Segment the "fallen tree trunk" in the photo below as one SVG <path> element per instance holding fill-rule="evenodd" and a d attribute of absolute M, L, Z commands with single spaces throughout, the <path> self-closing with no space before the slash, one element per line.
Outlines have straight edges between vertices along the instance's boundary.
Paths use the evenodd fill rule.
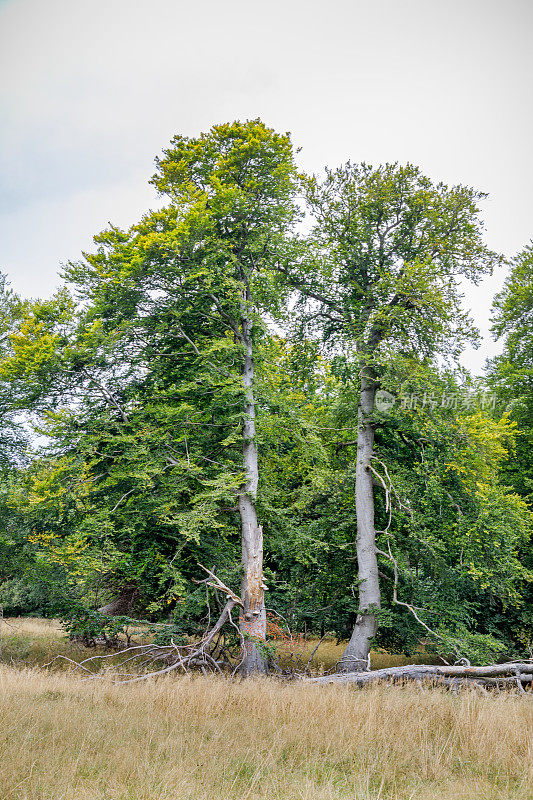
<path fill-rule="evenodd" d="M 512 662 L 482 666 L 448 666 L 410 665 L 381 669 L 373 671 L 340 673 L 305 679 L 311 682 L 325 684 L 331 683 L 340 684 L 354 684 L 358 686 L 363 686 L 382 681 L 400 682 L 405 681 L 430 682 L 443 685 L 454 686 L 474 684 L 482 685 L 516 685 L 522 688 L 522 683 L 533 683 L 533 659 L 526 662 Z"/>

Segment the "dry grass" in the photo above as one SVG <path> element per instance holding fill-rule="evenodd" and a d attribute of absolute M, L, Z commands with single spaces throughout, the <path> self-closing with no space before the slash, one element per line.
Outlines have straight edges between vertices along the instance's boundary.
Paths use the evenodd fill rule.
<path fill-rule="evenodd" d="M 218 678 L 174 678 L 117 686 L 104 679 L 86 681 L 71 675 L 2 666 L 0 670 L 1 759 L 0 796 L 3 800 L 235 800 L 338 800 L 530 800 L 533 796 L 533 708 L 531 699 L 508 693 L 483 698 L 466 691 L 457 697 L 435 689 L 422 694 L 414 687 L 354 689 L 303 684 L 281 684 L 271 680 L 236 682 Z"/>
<path fill-rule="evenodd" d="M 187 678 L 172 676 L 156 681 L 115 686 L 105 675 L 86 681 L 82 676 L 29 668 L 26 664 L 41 665 L 58 653 L 81 659 L 88 652 L 69 643 L 57 621 L 15 618 L 2 625 L 2 661 L 0 672 L 1 757 L 0 800 L 252 800 L 340 800 L 531 800 L 533 796 L 533 706 L 531 694 L 523 698 L 511 692 L 482 697 L 466 691 L 457 697 L 439 690 L 420 691 L 413 687 L 372 687 L 364 690 L 303 684 L 285 684 L 270 680 L 234 682 L 220 678 Z M 315 658 L 316 668 L 327 669 L 337 661 L 343 646 L 324 641 Z M 374 654 L 374 667 L 405 662 L 402 657 Z M 308 643 L 302 657 L 307 659 L 314 643 Z"/>
<path fill-rule="evenodd" d="M 80 660 L 92 654 L 85 647 L 70 642 L 59 621 L 40 618 L 11 618 L 2 620 L 0 624 L 0 662 L 16 666 L 41 666 L 49 662 L 57 655 L 62 655 L 75 660 Z M 55 669 L 66 669 L 68 662 L 64 661 L 59 661 L 54 664 Z"/>
<path fill-rule="evenodd" d="M 10 618 L 0 621 L 0 661 L 14 666 L 41 666 L 49 662 L 57 655 L 62 655 L 77 661 L 99 652 L 105 654 L 105 650 L 101 648 L 89 650 L 69 641 L 64 630 L 58 621 L 41 618 Z M 312 660 L 312 669 L 318 673 L 333 669 L 343 653 L 345 643 L 336 644 L 335 639 L 322 641 Z M 289 666 L 292 654 L 292 663 L 298 658 L 300 666 L 305 666 L 319 639 L 310 639 L 302 643 L 292 644 L 280 642 L 278 654 L 281 665 Z M 396 666 L 411 663 L 433 663 L 434 659 L 427 654 L 422 653 L 413 657 L 373 651 L 371 655 L 371 665 L 373 669 Z M 68 662 L 60 660 L 54 663 L 54 669 L 70 669 Z M 136 635 L 135 639 L 142 642 L 142 636 Z M 95 662 L 93 669 L 99 667 Z"/>
<path fill-rule="evenodd" d="M 411 657 L 399 654 L 392 654 L 380 651 L 371 651 L 371 669 L 377 669 L 416 663 L 423 663 L 427 664 L 442 663 L 439 659 L 432 655 L 422 652 Z M 326 639 L 319 646 L 313 658 L 311 666 L 316 672 L 323 672 L 333 669 L 340 659 L 346 646 L 346 641 L 336 645 L 336 639 Z M 296 645 L 292 647 L 282 644 L 279 649 L 282 663 L 287 663 L 291 649 L 299 658 L 301 664 L 306 665 L 310 656 L 319 640 L 315 639 L 309 639 L 302 646 Z"/>

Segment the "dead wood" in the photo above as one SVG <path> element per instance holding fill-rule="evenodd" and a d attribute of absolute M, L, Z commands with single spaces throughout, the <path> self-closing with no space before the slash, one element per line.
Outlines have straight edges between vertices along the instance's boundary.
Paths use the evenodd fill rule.
<path fill-rule="evenodd" d="M 236 630 L 240 644 L 241 660 L 245 651 L 243 636 L 233 620 L 231 613 L 235 606 L 242 607 L 243 601 L 209 569 L 199 565 L 208 575 L 207 579 L 194 581 L 200 584 L 205 584 L 227 595 L 227 601 L 214 625 L 210 627 L 199 640 L 189 644 L 178 644 L 171 640 L 171 645 L 144 644 L 125 647 L 120 651 L 120 655 L 125 657 L 119 665 L 119 669 L 127 665 L 139 671 L 156 662 L 166 665 L 154 671 L 144 671 L 139 675 L 132 677 L 124 674 L 116 676 L 116 682 L 130 683 L 165 674 L 177 670 L 187 671 L 193 667 L 205 672 L 222 672 L 222 667 L 233 667 L 232 659 L 228 658 L 225 645 L 222 639 L 224 626 L 228 623 Z M 89 668 L 96 662 L 105 663 L 106 659 L 117 656 L 113 653 L 108 655 L 96 655 L 78 662 L 63 656 L 55 657 L 68 661 L 74 665 L 74 669 L 80 669 L 94 677 L 99 677 Z"/>
<path fill-rule="evenodd" d="M 454 688 L 469 686 L 516 686 L 523 692 L 523 684 L 531 684 L 533 680 L 533 659 L 522 662 L 511 662 L 481 666 L 457 666 L 410 665 L 381 669 L 373 671 L 340 673 L 305 679 L 310 682 L 322 684 L 350 684 L 361 686 L 382 682 L 422 681 Z"/>

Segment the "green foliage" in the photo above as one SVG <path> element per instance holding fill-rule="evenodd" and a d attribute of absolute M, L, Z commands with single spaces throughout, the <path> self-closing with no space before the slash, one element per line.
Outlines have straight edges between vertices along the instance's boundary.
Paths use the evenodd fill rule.
<path fill-rule="evenodd" d="M 28 616 L 33 614 L 44 615 L 50 611 L 49 600 L 49 594 L 45 584 L 21 578 L 13 578 L 0 584 L 0 606 L 5 616 Z"/>
<path fill-rule="evenodd" d="M 483 665 L 496 662 L 509 653 L 509 645 L 489 634 L 472 633 L 462 624 L 453 634 L 448 629 L 439 628 L 442 649 L 442 641 L 449 645 L 451 653 L 455 655 L 459 654 L 473 664 Z"/>
<path fill-rule="evenodd" d="M 5 332 L 0 355 L 1 456 L 6 468 L 0 479 L 0 590 L 8 609 L 41 610 L 39 591 L 53 598 L 71 633 L 90 641 L 129 630 L 135 613 L 148 621 L 158 642 L 200 631 L 217 601 L 194 583 L 201 563 L 213 568 L 236 591 L 240 582 L 240 534 L 236 500 L 242 484 L 243 348 L 239 337 L 244 301 L 253 324 L 260 479 L 257 503 L 264 530 L 267 603 L 297 629 L 348 636 L 358 612 L 354 486 L 360 371 L 368 368 L 378 384 L 398 398 L 390 414 L 375 409 L 376 469 L 389 487 L 389 501 L 379 480 L 374 493 L 383 599 L 377 644 L 392 650 L 414 651 L 421 641 L 477 661 L 524 649 L 531 637 L 531 495 L 533 491 L 531 376 L 531 247 L 517 257 L 510 280 L 497 301 L 497 331 L 507 335 L 504 355 L 494 363 L 491 378 L 501 401 L 493 411 L 468 400 L 473 381 L 452 362 L 465 342 L 477 336 L 460 303 L 459 278 L 478 280 L 501 260 L 484 245 L 478 205 L 484 196 L 467 187 L 434 184 L 414 166 L 350 164 L 326 172 L 324 180 L 297 176 L 290 138 L 254 121 L 216 126 L 195 139 L 177 135 L 159 160 L 152 181 L 167 203 L 125 231 L 112 226 L 95 237 L 95 249 L 65 269 L 67 285 L 52 298 L 24 304 L 4 288 L 0 296 L 0 324 Z M 110 618 L 98 611 L 127 585 L 137 587 L 132 616 Z M 24 438 L 14 422 L 22 409 L 30 414 L 40 441 L 32 457 L 24 459 Z M 295 199 L 302 190 L 313 225 L 308 237 L 295 232 L 301 213 Z M 431 399 L 412 407 L 400 398 L 414 395 Z M 430 398 L 459 397 L 459 407 Z"/>
<path fill-rule="evenodd" d="M 516 446 L 517 459 L 508 459 L 505 470 L 506 477 L 520 495 L 527 497 L 530 504 L 533 498 L 533 327 L 532 319 L 533 303 L 533 243 L 529 243 L 513 260 L 510 273 L 503 290 L 496 297 L 494 303 L 493 330 L 495 335 L 503 339 L 503 352 L 490 364 L 490 382 L 497 392 L 501 403 L 506 406 L 519 431 Z"/>
<path fill-rule="evenodd" d="M 119 633 L 123 634 L 132 620 L 126 617 L 109 617 L 95 610 L 86 608 L 80 604 L 69 602 L 65 605 L 61 603 L 64 616 L 61 618 L 65 629 L 71 638 L 81 639 L 88 646 L 94 646 L 97 639 L 113 642 Z M 57 612 L 61 612 L 61 607 L 55 607 Z"/>
<path fill-rule="evenodd" d="M 323 338 L 351 344 L 365 362 L 387 370 L 397 360 L 412 356 L 417 361 L 435 355 L 457 355 L 463 341 L 477 337 L 468 316 L 461 308 L 458 278 L 462 276 L 477 282 L 501 260 L 483 244 L 478 202 L 485 196 L 467 187 L 434 184 L 413 165 L 388 164 L 374 169 L 370 164 L 348 164 L 335 170 L 327 170 L 322 183 L 315 177 L 303 180 L 308 205 L 316 225 L 304 256 L 283 266 L 282 273 L 288 284 L 299 289 L 304 322 L 309 329 L 318 329 Z"/>

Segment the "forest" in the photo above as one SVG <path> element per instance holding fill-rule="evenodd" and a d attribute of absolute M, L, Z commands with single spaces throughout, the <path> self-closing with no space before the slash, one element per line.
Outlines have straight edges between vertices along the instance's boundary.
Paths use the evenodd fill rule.
<path fill-rule="evenodd" d="M 2 414 L 0 500 L 0 603 L 5 617 L 41 616 L 60 620 L 68 634 L 91 653 L 103 643 L 113 652 L 140 626 L 150 634 L 138 670 L 220 672 L 245 676 L 292 671 L 279 660 L 279 642 L 299 637 L 342 644 L 331 674 L 367 674 L 377 653 L 423 655 L 422 662 L 453 668 L 528 662 L 533 648 L 533 448 L 533 245 L 529 243 L 509 262 L 484 243 L 483 193 L 467 186 L 433 182 L 416 165 L 348 163 L 303 175 L 292 139 L 257 120 L 219 124 L 195 138 L 177 135 L 157 159 L 152 182 L 162 201 L 126 231 L 111 223 L 94 237 L 94 247 L 63 267 L 61 288 L 51 297 L 31 300 L 16 295 L 4 275 L 0 299 L 0 409 Z M 502 348 L 480 379 L 459 363 L 464 347 L 480 341 L 463 299 L 464 288 L 505 267 L 510 270 L 504 288 L 493 300 L 492 326 Z M 510 679 L 531 686 L 532 674 Z"/>

